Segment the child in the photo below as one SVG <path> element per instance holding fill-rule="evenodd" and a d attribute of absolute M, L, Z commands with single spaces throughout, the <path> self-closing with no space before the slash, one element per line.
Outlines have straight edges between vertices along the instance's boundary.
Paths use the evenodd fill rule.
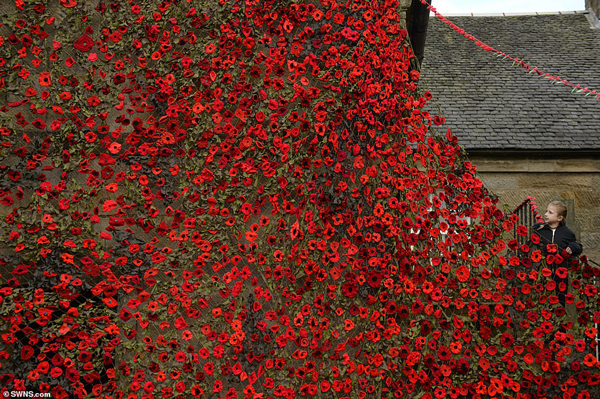
<path fill-rule="evenodd" d="M 566 226 L 565 221 L 567 214 L 567 207 L 562 201 L 553 201 L 548 204 L 546 212 L 544 216 L 545 223 L 541 224 L 537 224 L 533 226 L 533 234 L 539 238 L 539 245 L 541 245 L 542 252 L 546 255 L 548 254 L 547 246 L 550 244 L 555 244 L 557 248 L 556 253 L 566 259 L 580 255 L 582 251 L 582 246 L 576 241 L 575 234 Z M 568 277 L 561 277 L 557 276 L 556 270 L 561 267 L 568 268 L 568 261 L 566 260 L 559 264 L 552 264 L 551 267 L 554 273 L 554 281 L 556 282 L 559 301 L 564 308 L 565 303 L 565 295 L 567 291 Z M 565 283 L 565 287 L 560 287 L 561 283 Z"/>

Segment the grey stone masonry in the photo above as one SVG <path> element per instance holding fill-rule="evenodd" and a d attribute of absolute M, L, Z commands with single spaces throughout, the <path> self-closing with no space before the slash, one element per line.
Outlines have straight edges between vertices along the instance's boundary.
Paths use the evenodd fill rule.
<path fill-rule="evenodd" d="M 590 9 L 593 10 L 596 16 L 596 17 L 600 15 L 600 0 L 586 0 L 585 5 L 586 9 Z"/>

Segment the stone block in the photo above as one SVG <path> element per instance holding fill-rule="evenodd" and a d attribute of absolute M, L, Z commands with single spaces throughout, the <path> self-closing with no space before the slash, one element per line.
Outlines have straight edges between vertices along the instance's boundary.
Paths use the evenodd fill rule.
<path fill-rule="evenodd" d="M 528 173 L 526 174 L 519 174 L 519 186 L 523 188 L 540 189 L 551 187 L 561 191 L 571 191 L 575 189 L 585 189 L 593 187 L 592 184 L 592 176 L 586 174 L 556 173 Z"/>
<path fill-rule="evenodd" d="M 600 176 L 600 160 L 588 158 L 574 159 L 516 159 L 496 158 L 486 157 L 481 155 L 471 156 L 472 162 L 477 165 L 479 172 L 498 172 L 505 173 L 509 172 L 538 173 L 591 173 Z M 519 140 L 519 137 L 514 137 L 513 140 Z"/>
<path fill-rule="evenodd" d="M 575 219 L 579 225 L 582 230 L 593 231 L 598 229 L 600 231 L 597 223 L 596 222 L 600 220 L 600 217 L 594 216 L 595 214 L 594 210 L 591 211 L 582 209 L 575 209 Z"/>
<path fill-rule="evenodd" d="M 600 264 L 600 232 L 583 232 L 581 236 L 581 243 L 583 244 L 584 252 L 587 256 L 591 258 Z"/>
<path fill-rule="evenodd" d="M 489 189 L 494 192 L 499 189 L 517 189 L 517 180 L 513 174 L 487 173 L 480 174 L 480 178 Z"/>
<path fill-rule="evenodd" d="M 410 7 L 412 0 L 401 0 L 400 2 L 400 6 L 402 10 L 408 9 Z"/>
<path fill-rule="evenodd" d="M 590 187 L 584 190 L 578 190 L 574 192 L 574 196 L 575 202 L 577 207 L 586 208 L 600 208 L 600 186 Z"/>

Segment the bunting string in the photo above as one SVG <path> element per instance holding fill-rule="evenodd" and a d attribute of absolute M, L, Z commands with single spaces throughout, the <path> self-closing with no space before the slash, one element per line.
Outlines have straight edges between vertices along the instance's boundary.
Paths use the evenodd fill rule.
<path fill-rule="evenodd" d="M 487 44 L 477 38 L 473 35 L 466 31 L 438 12 L 434 7 L 427 3 L 427 0 L 420 0 L 438 19 L 463 36 L 474 43 L 485 51 L 494 53 L 501 59 L 513 61 L 513 66 L 517 66 L 524 69 L 531 74 L 535 74 L 543 78 L 550 80 L 551 84 L 561 85 L 561 84 L 571 88 L 573 93 L 582 94 L 586 96 L 594 95 L 596 99 L 600 99 L 600 92 L 581 85 L 570 82 L 560 77 L 543 71 L 536 66 L 529 65 L 524 59 L 518 57 L 514 57 Z"/>

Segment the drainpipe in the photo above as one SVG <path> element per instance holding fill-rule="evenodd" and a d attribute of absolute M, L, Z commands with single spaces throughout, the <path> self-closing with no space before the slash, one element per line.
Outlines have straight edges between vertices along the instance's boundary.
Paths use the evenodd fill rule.
<path fill-rule="evenodd" d="M 407 27 L 414 53 L 419 61 L 419 70 L 424 56 L 424 50 L 429 19 L 429 15 L 430 13 L 426 6 L 419 0 L 412 0 L 412 4 L 407 12 Z M 426 0 L 428 4 L 431 4 L 432 0 Z"/>

